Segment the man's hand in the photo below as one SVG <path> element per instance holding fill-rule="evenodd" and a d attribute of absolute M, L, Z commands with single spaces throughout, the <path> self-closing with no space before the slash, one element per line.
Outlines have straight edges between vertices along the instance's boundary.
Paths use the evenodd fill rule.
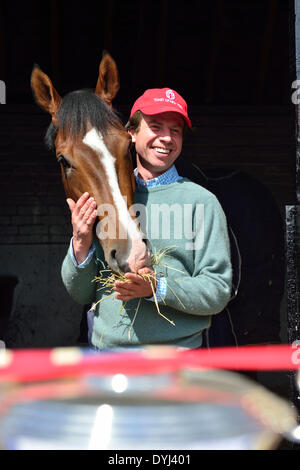
<path fill-rule="evenodd" d="M 152 269 L 148 268 L 144 268 L 135 273 L 126 273 L 125 277 L 129 280 L 124 282 L 122 281 L 115 281 L 114 289 L 117 293 L 116 298 L 123 301 L 127 301 L 131 300 L 135 298 L 146 297 L 153 297 L 153 289 L 155 293 L 156 288 L 156 284 L 155 273 Z M 144 279 L 141 274 L 149 274 L 152 276 L 147 279 Z M 153 287 L 152 290 L 151 283 Z"/>
<path fill-rule="evenodd" d="M 76 203 L 70 197 L 67 201 L 69 207 L 72 215 L 73 237 L 73 246 L 74 254 L 78 264 L 81 264 L 86 258 L 93 240 L 93 226 L 97 216 L 96 203 L 93 197 L 89 197 L 89 193 L 84 193 L 78 200 Z"/>

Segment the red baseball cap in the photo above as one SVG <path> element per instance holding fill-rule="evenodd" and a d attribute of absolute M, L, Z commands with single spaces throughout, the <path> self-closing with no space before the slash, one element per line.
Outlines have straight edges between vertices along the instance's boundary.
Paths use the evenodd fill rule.
<path fill-rule="evenodd" d="M 151 115 L 158 114 L 165 112 L 176 112 L 182 115 L 186 122 L 189 128 L 193 127 L 187 113 L 187 103 L 177 92 L 172 89 L 168 88 L 163 88 L 161 89 L 149 89 L 145 91 L 143 95 L 138 98 L 135 102 L 131 110 L 130 117 L 138 110 L 142 112 L 147 115 Z"/>

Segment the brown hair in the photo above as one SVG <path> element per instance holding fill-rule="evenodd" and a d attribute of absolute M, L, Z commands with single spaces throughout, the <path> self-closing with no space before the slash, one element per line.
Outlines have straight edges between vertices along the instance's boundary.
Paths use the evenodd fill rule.
<path fill-rule="evenodd" d="M 142 112 L 138 110 L 131 116 L 125 127 L 127 131 L 132 130 L 136 132 L 139 130 L 141 121 L 143 117 L 143 116 Z"/>
<path fill-rule="evenodd" d="M 127 131 L 132 130 L 135 132 L 138 132 L 140 127 L 141 121 L 143 117 L 143 113 L 139 110 L 138 110 L 131 116 L 125 127 Z M 183 120 L 184 124 L 183 129 L 183 133 L 182 135 L 184 139 L 188 134 L 189 134 L 190 130 L 187 125 L 185 121 L 186 120 Z"/>

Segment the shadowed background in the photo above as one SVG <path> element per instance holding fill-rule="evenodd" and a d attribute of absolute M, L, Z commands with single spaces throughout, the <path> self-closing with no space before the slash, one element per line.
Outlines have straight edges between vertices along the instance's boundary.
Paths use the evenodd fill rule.
<path fill-rule="evenodd" d="M 175 89 L 186 98 L 194 128 L 191 136 L 185 142 L 181 166 L 184 172 L 187 163 L 194 163 L 208 174 L 212 169 L 239 170 L 253 178 L 270 193 L 280 214 L 284 217 L 285 206 L 295 202 L 295 108 L 291 101 L 291 84 L 295 77 L 293 53 L 293 11 L 286 0 L 216 0 L 208 2 L 188 1 L 180 4 L 166 0 L 148 1 L 58 1 L 54 0 L 17 2 L 3 0 L 0 5 L 0 79 L 6 82 L 6 105 L 0 106 L 0 146 L 2 198 L 0 202 L 0 273 L 6 305 L 1 314 L 2 335 L 10 347 L 43 347 L 78 344 L 83 307 L 73 303 L 63 288 L 60 276 L 60 266 L 67 249 L 71 234 L 71 224 L 57 164 L 53 155 L 44 147 L 43 139 L 50 118 L 33 102 L 30 85 L 32 67 L 35 62 L 49 75 L 60 95 L 75 89 L 95 87 L 102 50 L 108 50 L 115 59 L 119 69 L 121 88 L 114 104 L 125 124 L 132 103 L 147 87 L 168 87 Z M 269 286 L 271 298 L 277 293 L 274 278 L 273 270 L 265 274 L 264 282 Z M 286 311 L 283 303 L 280 320 L 281 338 L 286 339 Z M 280 304 L 268 321 L 278 323 Z M 249 331 L 245 327 L 242 333 L 247 344 Z M 280 280 L 285 268 L 281 265 Z M 268 244 L 268 238 L 262 239 L 262 243 Z M 253 194 L 252 203 L 258 205 Z"/>

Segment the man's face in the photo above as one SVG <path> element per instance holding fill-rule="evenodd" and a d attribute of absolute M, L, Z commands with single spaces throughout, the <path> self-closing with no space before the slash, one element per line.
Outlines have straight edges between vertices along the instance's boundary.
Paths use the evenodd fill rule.
<path fill-rule="evenodd" d="M 182 117 L 177 112 L 167 112 L 154 115 L 143 115 L 138 131 L 130 131 L 131 136 L 136 148 L 138 166 L 140 165 L 155 177 L 163 173 L 171 167 L 181 152 L 184 122 Z"/>

